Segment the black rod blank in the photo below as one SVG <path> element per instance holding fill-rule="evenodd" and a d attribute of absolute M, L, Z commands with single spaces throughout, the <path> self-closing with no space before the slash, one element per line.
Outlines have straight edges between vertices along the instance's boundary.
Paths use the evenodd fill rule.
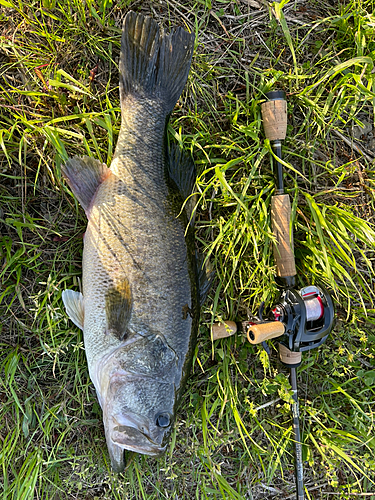
<path fill-rule="evenodd" d="M 293 401 L 292 409 L 293 421 L 293 425 L 295 444 L 295 472 L 296 480 L 297 496 L 297 500 L 304 500 L 303 468 L 302 453 L 302 448 L 300 432 L 299 413 L 299 407 L 297 387 L 296 368 L 291 366 L 290 371 L 291 384 L 293 393 Z"/>

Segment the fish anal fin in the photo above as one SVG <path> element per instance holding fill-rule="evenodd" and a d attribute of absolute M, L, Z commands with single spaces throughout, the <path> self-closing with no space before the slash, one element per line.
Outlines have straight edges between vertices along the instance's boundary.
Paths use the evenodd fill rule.
<path fill-rule="evenodd" d="M 198 271 L 199 283 L 199 287 L 200 305 L 202 306 L 206 299 L 210 289 L 215 273 L 211 266 L 210 262 L 207 260 L 205 261 L 203 257 L 198 254 L 197 257 Z"/>
<path fill-rule="evenodd" d="M 107 326 L 107 334 L 116 336 L 119 340 L 123 340 L 126 336 L 128 331 L 127 328 L 131 315 L 132 309 L 132 300 L 131 289 L 128 280 L 125 278 L 108 289 L 105 296 L 105 307 Z"/>
<path fill-rule="evenodd" d="M 188 220 L 194 224 L 194 219 L 193 215 L 197 200 L 195 195 L 193 194 L 196 178 L 196 170 L 194 162 L 190 155 L 189 155 L 180 148 L 178 144 L 173 144 L 168 153 L 168 159 L 167 164 L 169 177 L 174 181 L 185 203 L 185 209 L 187 214 Z"/>
<path fill-rule="evenodd" d="M 75 156 L 75 157 L 68 159 L 66 163 L 62 167 L 62 173 L 68 184 L 79 202 L 84 209 L 87 215 L 89 215 L 90 206 L 95 196 L 96 191 L 100 185 L 111 173 L 110 169 L 106 165 L 95 159 L 87 156 L 79 157 Z"/>
<path fill-rule="evenodd" d="M 82 293 L 68 289 L 62 292 L 62 298 L 67 314 L 73 323 L 77 326 L 82 330 L 84 325 L 84 298 Z"/>

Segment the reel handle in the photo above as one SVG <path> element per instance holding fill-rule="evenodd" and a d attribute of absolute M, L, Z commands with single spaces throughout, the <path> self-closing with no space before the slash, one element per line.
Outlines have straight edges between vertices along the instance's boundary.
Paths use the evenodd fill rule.
<path fill-rule="evenodd" d="M 279 321 L 271 321 L 269 322 L 262 323 L 251 325 L 247 330 L 247 337 L 248 341 L 252 344 L 258 344 L 268 340 L 282 336 L 285 332 L 285 326 Z"/>
<path fill-rule="evenodd" d="M 252 324 L 248 325 L 248 322 L 243 322 L 239 327 L 240 333 L 246 333 L 247 339 L 251 344 L 258 344 L 271 339 L 282 336 L 285 332 L 285 327 L 283 323 L 279 321 L 267 321 L 269 322 Z M 238 330 L 238 326 L 236 322 L 232 321 L 226 321 L 223 323 L 213 323 L 211 333 L 213 341 L 223 338 L 226 338 L 235 334 Z"/>
<path fill-rule="evenodd" d="M 214 323 L 212 326 L 211 332 L 212 340 L 216 340 L 234 335 L 237 331 L 237 326 L 236 322 L 232 321 L 226 321 L 222 323 Z"/>

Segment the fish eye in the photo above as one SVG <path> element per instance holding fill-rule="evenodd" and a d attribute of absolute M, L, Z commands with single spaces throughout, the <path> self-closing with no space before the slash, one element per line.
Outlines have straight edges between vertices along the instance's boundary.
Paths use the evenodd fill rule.
<path fill-rule="evenodd" d="M 156 418 L 156 425 L 159 427 L 165 428 L 169 427 L 171 422 L 170 415 L 167 413 L 160 413 Z"/>

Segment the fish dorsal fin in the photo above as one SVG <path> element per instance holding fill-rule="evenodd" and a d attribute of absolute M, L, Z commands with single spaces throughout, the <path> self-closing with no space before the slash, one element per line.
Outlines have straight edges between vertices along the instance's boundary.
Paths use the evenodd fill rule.
<path fill-rule="evenodd" d="M 83 331 L 84 319 L 84 298 L 82 293 L 68 289 L 62 292 L 62 298 L 67 314 L 73 323 L 77 326 Z"/>
<path fill-rule="evenodd" d="M 121 103 L 130 94 L 158 98 L 164 103 L 166 114 L 170 113 L 175 105 L 186 83 L 191 63 L 194 46 L 195 36 L 185 31 L 179 26 L 171 35 L 160 35 L 159 28 L 156 22 L 150 17 L 145 17 L 141 14 L 130 11 L 126 16 L 124 20 L 119 68 L 120 72 L 120 93 Z"/>
<path fill-rule="evenodd" d="M 197 256 L 198 273 L 199 281 L 199 287 L 200 305 L 202 306 L 206 299 L 212 283 L 215 273 L 211 266 L 210 262 L 208 260 L 204 261 L 204 259 L 199 253 Z"/>
<path fill-rule="evenodd" d="M 187 214 L 189 220 L 191 220 L 196 204 L 196 196 L 191 196 L 193 192 L 196 179 L 196 172 L 195 165 L 191 157 L 181 149 L 177 144 L 173 144 L 168 153 L 168 162 L 167 160 L 168 173 L 170 177 L 175 183 L 184 201 L 187 200 L 185 206 Z"/>
<path fill-rule="evenodd" d="M 62 174 L 66 179 L 75 196 L 87 214 L 88 214 L 91 203 L 99 186 L 111 173 L 110 169 L 104 164 L 97 160 L 87 156 L 79 157 L 75 156 L 75 157 L 68 159 L 64 166 L 62 166 Z"/>
<path fill-rule="evenodd" d="M 125 277 L 124 279 L 108 289 L 105 296 L 105 307 L 107 326 L 106 334 L 115 336 L 120 340 L 124 340 L 128 332 L 127 327 L 131 316 L 132 306 L 132 302 L 131 289 L 128 281 Z"/>

